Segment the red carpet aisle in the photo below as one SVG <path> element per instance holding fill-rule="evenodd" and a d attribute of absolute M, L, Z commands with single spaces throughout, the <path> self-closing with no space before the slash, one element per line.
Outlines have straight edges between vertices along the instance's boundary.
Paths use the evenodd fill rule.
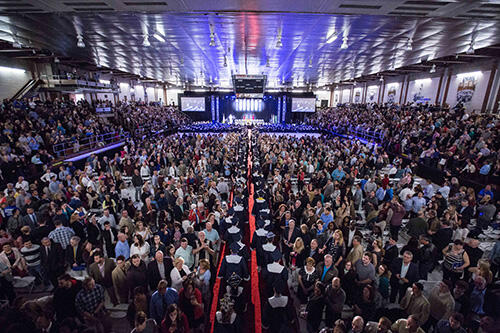
<path fill-rule="evenodd" d="M 251 298 L 254 305 L 254 309 L 255 315 L 254 314 L 255 330 L 256 333 L 261 333 L 262 329 L 261 312 L 260 292 L 259 287 L 259 275 L 257 267 L 256 252 L 254 249 L 251 253 L 251 265 L 250 269 L 251 281 Z M 250 244 L 256 228 L 255 225 L 255 218 L 252 214 L 254 203 L 253 195 L 254 193 L 254 186 L 251 179 L 252 169 L 252 161 L 251 132 L 249 129 L 249 139 L 250 143 L 249 152 L 248 163 L 248 167 L 249 199 L 248 205 L 249 217 L 249 226 Z"/>

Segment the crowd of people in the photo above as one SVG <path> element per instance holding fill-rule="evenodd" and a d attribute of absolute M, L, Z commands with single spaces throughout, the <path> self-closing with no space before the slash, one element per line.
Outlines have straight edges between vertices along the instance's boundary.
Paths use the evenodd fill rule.
<path fill-rule="evenodd" d="M 243 332 L 251 329 L 253 293 L 258 292 L 261 300 L 262 328 L 269 332 L 439 332 L 495 332 L 500 315 L 499 302 L 500 233 L 499 194 L 495 185 L 484 185 L 480 191 L 465 187 L 452 172 L 441 185 L 415 176 L 416 163 L 427 163 L 426 155 L 419 156 L 417 141 L 426 142 L 429 135 L 435 139 L 428 146 L 441 151 L 458 135 L 455 152 L 459 157 L 462 150 L 480 144 L 477 151 L 489 161 L 496 157 L 498 128 L 471 115 L 455 125 L 444 115 L 435 119 L 418 109 L 389 109 L 400 117 L 400 133 L 388 127 L 385 139 L 399 134 L 402 152 L 419 158 L 407 160 L 387 152 L 397 144 L 380 145 L 326 134 L 277 135 L 233 125 L 203 124 L 185 126 L 194 133 L 143 135 L 130 138 L 118 151 L 89 156 L 82 165 L 62 164 L 54 168 L 47 160 L 42 175 L 29 179 L 15 170 L 16 179 L 0 190 L 0 297 L 6 300 L 0 313 L 0 327 L 7 332 L 211 332 Z M 1 119 L 11 131 L 10 156 L 16 155 L 22 133 L 42 134 L 56 123 L 40 127 L 23 118 Z M 141 109 L 159 113 L 159 106 L 119 106 L 132 128 L 148 120 Z M 325 111 L 317 115 L 314 125 L 327 129 L 329 122 L 348 111 L 339 108 L 336 117 Z M 251 251 L 256 251 L 259 290 L 249 288 L 256 276 L 251 271 Z M 49 124 L 52 110 L 65 107 L 40 105 L 24 112 L 46 110 L 48 118 L 38 116 Z M 170 122 L 179 125 L 189 121 L 171 109 Z M 126 307 L 126 321 L 113 319 L 110 313 Z M 384 107 L 370 106 L 374 115 L 390 112 Z M 365 106 L 350 110 L 362 121 Z M 255 232 L 250 235 L 249 216 L 255 217 Z M 165 120 L 157 117 L 154 126 L 163 126 Z M 7 113 L 14 115 L 14 106 L 6 106 Z M 43 298 L 29 297 L 30 289 Z M 280 132 L 280 125 L 272 125 L 272 132 Z M 213 315 L 210 310 L 214 303 L 218 311 Z M 247 170 L 249 156 L 253 169 Z"/>
<path fill-rule="evenodd" d="M 373 140 L 377 138 L 388 152 L 401 155 L 443 172 L 448 176 L 460 176 L 466 179 L 471 179 L 483 183 L 500 183 L 499 134 L 500 122 L 496 114 L 483 114 L 469 112 L 460 104 L 452 108 L 446 108 L 427 104 L 405 105 L 386 104 L 382 105 L 372 104 L 360 104 L 323 109 L 307 119 L 307 123 L 342 134 L 354 134 L 369 133 L 365 139 Z"/>
<path fill-rule="evenodd" d="M 119 139 L 121 134 L 131 136 L 149 134 L 153 131 L 181 125 L 186 123 L 190 120 L 176 108 L 142 103 L 120 103 L 113 108 L 113 117 L 101 117 L 94 107 L 101 102 L 91 104 L 83 100 L 77 102 L 57 100 L 53 102 L 32 99 L 28 101 L 17 101 L 11 102 L 5 99 L 0 106 L 1 111 L 0 120 L 0 185 L 15 181 L 20 176 L 28 177 L 29 175 L 41 173 L 49 166 L 59 158 L 74 154 L 80 151 L 100 147 Z M 107 142 L 103 139 L 98 139 L 98 135 L 111 133 Z"/>
<path fill-rule="evenodd" d="M 492 239 L 485 248 L 486 233 L 498 239 L 499 218 L 494 216 L 499 204 L 494 204 L 498 194 L 488 185 L 478 192 L 463 187 L 454 179 L 439 186 L 426 181 L 416 182 L 412 169 L 415 164 L 401 165 L 396 159 L 390 160 L 383 148 L 353 140 L 333 138 L 325 136 L 292 136 L 263 134 L 256 137 L 253 147 L 254 159 L 253 179 L 256 186 L 255 200 L 260 203 L 255 211 L 258 228 L 254 236 L 257 255 L 262 274 L 263 324 L 270 331 L 297 331 L 297 318 L 301 331 L 366 332 L 494 332 L 498 324 L 500 287 L 498 281 L 500 241 Z M 381 172 L 390 164 L 390 174 Z"/>

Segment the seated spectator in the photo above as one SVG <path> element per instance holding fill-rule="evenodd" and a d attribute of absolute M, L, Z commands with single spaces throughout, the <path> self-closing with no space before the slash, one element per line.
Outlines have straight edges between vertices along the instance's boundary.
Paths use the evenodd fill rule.
<path fill-rule="evenodd" d="M 16 247 L 12 247 L 10 243 L 5 243 L 2 247 L 2 251 L 0 254 L 0 261 L 11 270 L 13 276 L 17 276 L 22 277 L 26 276 L 28 274 L 26 262 L 24 258 Z"/>

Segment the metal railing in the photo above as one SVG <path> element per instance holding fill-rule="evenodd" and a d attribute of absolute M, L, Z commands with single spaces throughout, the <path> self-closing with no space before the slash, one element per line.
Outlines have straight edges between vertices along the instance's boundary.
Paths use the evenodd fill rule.
<path fill-rule="evenodd" d="M 362 126 L 350 126 L 347 130 L 348 134 L 365 139 L 371 141 L 382 142 L 384 137 L 384 131 L 382 130 L 375 130 L 370 128 L 366 128 Z"/>
<path fill-rule="evenodd" d="M 61 158 L 84 151 L 98 148 L 102 148 L 110 144 L 117 143 L 125 140 L 130 137 L 128 132 L 120 132 L 116 131 L 97 135 L 93 135 L 82 138 L 75 138 L 53 145 L 53 151 L 57 158 Z"/>

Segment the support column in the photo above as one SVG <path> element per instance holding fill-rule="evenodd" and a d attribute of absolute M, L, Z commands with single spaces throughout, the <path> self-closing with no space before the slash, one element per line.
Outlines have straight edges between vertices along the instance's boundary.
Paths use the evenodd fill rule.
<path fill-rule="evenodd" d="M 332 107 L 333 106 L 334 92 L 334 88 L 333 84 L 330 88 L 330 96 L 329 107 Z"/>
<path fill-rule="evenodd" d="M 442 103 L 443 106 L 446 102 L 447 98 L 452 75 L 452 71 L 451 70 L 448 72 L 448 76 L 447 79 L 444 93 Z"/>
<path fill-rule="evenodd" d="M 410 81 L 408 75 L 407 77 L 405 91 L 404 97 L 403 104 L 406 104 L 407 100 L 408 91 L 409 87 L 409 83 Z"/>
<path fill-rule="evenodd" d="M 441 88 L 444 76 L 444 73 L 441 73 L 436 96 L 435 103 L 433 103 L 437 105 L 439 101 L 440 91 L 441 93 Z"/>
<path fill-rule="evenodd" d="M 482 107 L 481 109 L 481 113 L 484 113 L 486 110 L 490 94 L 491 94 L 492 86 L 493 86 L 493 82 L 496 72 L 496 65 L 493 65 L 490 73 L 490 77 L 489 78 L 487 87 L 483 101 Z"/>

